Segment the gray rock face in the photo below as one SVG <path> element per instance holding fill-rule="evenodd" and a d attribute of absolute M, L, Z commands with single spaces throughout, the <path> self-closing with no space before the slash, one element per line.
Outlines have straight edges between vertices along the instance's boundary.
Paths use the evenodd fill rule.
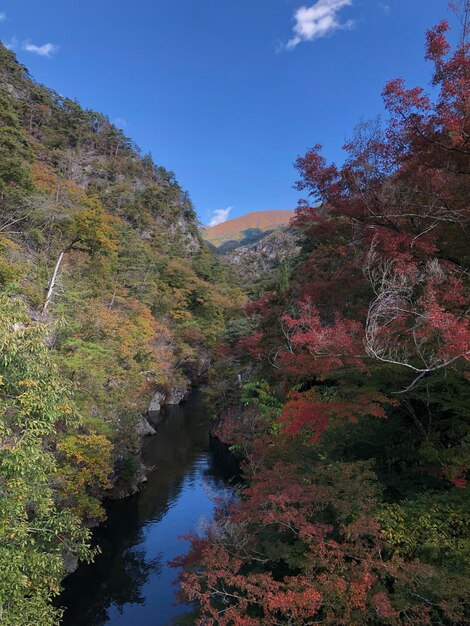
<path fill-rule="evenodd" d="M 140 437 L 152 436 L 156 434 L 155 430 L 144 417 L 141 417 L 137 425 L 136 430 L 137 435 Z"/>
<path fill-rule="evenodd" d="M 138 469 L 135 474 L 133 482 L 128 486 L 128 494 L 123 495 L 132 495 L 136 493 L 140 490 L 141 486 L 148 481 L 147 477 L 146 468 L 140 460 Z"/>
<path fill-rule="evenodd" d="M 277 273 L 281 264 L 299 254 L 296 231 L 291 227 L 280 227 L 267 234 L 254 243 L 238 245 L 233 249 L 224 252 L 219 250 L 219 257 L 221 261 L 232 266 L 243 279 L 256 280 L 263 276 L 272 276 Z"/>
<path fill-rule="evenodd" d="M 191 384 L 190 379 L 185 379 L 183 383 L 170 388 L 164 392 L 158 391 L 155 393 L 151 401 L 148 409 L 149 413 L 155 413 L 160 411 L 161 407 L 167 405 L 179 405 L 186 397 Z"/>
<path fill-rule="evenodd" d="M 177 405 L 181 403 L 184 399 L 187 393 L 187 386 L 182 386 L 180 387 L 176 387 L 171 389 L 168 394 L 165 398 L 164 405 Z"/>
<path fill-rule="evenodd" d="M 73 573 L 78 569 L 79 563 L 77 557 L 73 553 L 68 550 L 65 550 L 62 555 L 63 559 L 63 564 L 65 575 L 67 576 Z"/>
<path fill-rule="evenodd" d="M 201 356 L 198 363 L 199 368 L 197 374 L 198 378 L 202 378 L 208 373 L 211 363 L 211 361 L 210 356 Z"/>
<path fill-rule="evenodd" d="M 166 395 L 159 391 L 157 391 L 154 395 L 150 403 L 148 411 L 152 413 L 160 411 L 161 407 L 164 402 L 165 396 Z"/>
<path fill-rule="evenodd" d="M 235 267 L 236 271 L 245 279 L 253 280 L 268 275 L 273 275 L 278 271 L 279 265 L 288 259 L 296 256 L 300 249 L 297 244 L 295 230 L 291 228 L 279 228 L 255 243 L 241 246 L 221 256 L 221 260 Z"/>
<path fill-rule="evenodd" d="M 118 500 L 134 494 L 138 492 L 142 484 L 147 482 L 146 469 L 140 457 L 140 453 L 133 455 L 132 462 L 132 469 L 130 473 L 125 466 L 124 459 L 120 458 L 115 467 L 115 471 L 112 478 L 113 486 L 111 490 L 107 492 L 107 497 L 112 500 Z"/>

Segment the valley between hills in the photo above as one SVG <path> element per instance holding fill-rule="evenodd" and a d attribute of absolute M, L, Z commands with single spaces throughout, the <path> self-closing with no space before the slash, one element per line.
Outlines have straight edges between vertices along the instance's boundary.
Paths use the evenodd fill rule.
<path fill-rule="evenodd" d="M 255 212 L 202 229 L 190 196 L 172 172 L 145 153 L 109 118 L 37 82 L 9 48 L 0 43 L 0 625 L 5 626 L 72 626 L 193 624 L 199 626 L 470 626 L 470 238 L 470 115 L 469 2 L 463 4 L 460 35 L 454 37 L 445 21 L 427 31 L 425 56 L 432 66 L 430 93 L 393 78 L 383 87 L 385 118 L 357 123 L 338 163 L 330 162 L 312 136 L 310 149 L 296 160 L 298 201 L 296 210 Z"/>

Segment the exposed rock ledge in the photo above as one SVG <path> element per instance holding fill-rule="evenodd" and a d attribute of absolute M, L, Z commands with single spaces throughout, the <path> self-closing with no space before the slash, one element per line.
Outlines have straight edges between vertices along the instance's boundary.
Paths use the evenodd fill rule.
<path fill-rule="evenodd" d="M 136 428 L 136 434 L 140 437 L 152 436 L 156 434 L 156 431 L 144 417 L 141 417 L 138 422 Z"/>
<path fill-rule="evenodd" d="M 191 384 L 191 382 L 187 377 L 182 384 L 174 386 L 167 390 L 163 391 L 160 390 L 155 393 L 149 405 L 148 412 L 153 413 L 160 411 L 162 406 L 171 405 L 177 405 L 184 401 L 188 394 Z"/>

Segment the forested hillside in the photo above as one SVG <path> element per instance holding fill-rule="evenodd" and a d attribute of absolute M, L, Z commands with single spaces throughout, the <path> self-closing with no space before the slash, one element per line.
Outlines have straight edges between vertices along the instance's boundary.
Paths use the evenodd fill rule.
<path fill-rule="evenodd" d="M 449 26 L 444 21 L 427 33 L 426 58 L 434 66 L 431 89 L 410 88 L 400 79 L 389 81 L 383 92 L 388 120 L 360 123 L 346 147 L 342 166 L 327 162 L 318 144 L 298 161 L 300 201 L 295 220 L 303 243 L 288 280 L 272 279 L 271 287 L 246 306 L 243 316 L 231 320 L 212 375 L 212 397 L 222 416 L 216 432 L 242 460 L 246 482 L 237 504 L 223 505 L 215 522 L 203 536 L 191 536 L 191 552 L 176 563 L 187 568 L 181 578 L 183 598 L 199 603 L 193 623 L 216 626 L 289 624 L 298 626 L 429 625 L 462 626 L 470 623 L 470 327 L 469 323 L 470 281 L 470 109 L 469 6 L 467 1 L 455 49 L 447 41 Z M 244 384 L 239 388 L 229 383 L 238 375 Z"/>
<path fill-rule="evenodd" d="M 138 423 L 155 391 L 164 396 L 203 374 L 213 347 L 224 328 L 226 315 L 244 301 L 240 290 L 202 242 L 191 201 L 170 172 L 156 165 L 104 116 L 37 84 L 9 50 L 0 45 L 0 411 L 0 622 L 5 625 L 54 624 L 60 615 L 50 607 L 50 599 L 57 594 L 65 572 L 64 559 L 91 558 L 88 527 L 104 519 L 103 496 L 108 493 L 123 494 L 133 492 L 140 476 Z"/>

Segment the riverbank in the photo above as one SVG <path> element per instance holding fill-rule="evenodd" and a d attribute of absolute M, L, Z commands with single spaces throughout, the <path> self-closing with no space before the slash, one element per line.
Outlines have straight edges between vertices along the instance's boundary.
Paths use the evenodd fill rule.
<path fill-rule="evenodd" d="M 95 531 L 94 537 L 102 552 L 92 565 L 81 565 L 77 571 L 66 579 L 64 593 L 58 598 L 58 605 L 66 608 L 63 626 L 135 626 L 164 626 L 191 609 L 188 605 L 175 605 L 175 582 L 179 571 L 168 566 L 168 561 L 185 552 L 188 545 L 179 537 L 199 528 L 202 519 L 211 520 L 215 507 L 214 498 L 232 498 L 230 478 L 232 468 L 224 463 L 224 457 L 210 445 L 210 418 L 204 406 L 201 392 L 197 389 L 192 391 L 185 404 L 165 408 L 156 421 L 150 415 L 149 422 L 156 427 L 157 434 L 144 440 L 142 455 L 144 463 L 149 469 L 146 482 L 138 493 L 126 499 L 107 503 L 107 521 Z"/>

